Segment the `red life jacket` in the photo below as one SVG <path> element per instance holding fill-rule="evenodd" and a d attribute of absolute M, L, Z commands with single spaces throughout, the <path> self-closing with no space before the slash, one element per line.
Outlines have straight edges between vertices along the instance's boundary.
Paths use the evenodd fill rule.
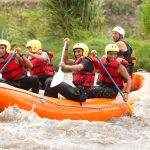
<path fill-rule="evenodd" d="M 15 60 L 16 59 L 16 55 L 4 70 L 2 73 L 2 77 L 6 79 L 8 79 L 14 81 L 18 80 L 23 77 L 27 75 L 27 71 L 26 73 L 24 66 L 20 64 L 20 63 Z M 13 54 L 14 53 L 9 53 L 5 60 L 1 58 L 0 59 L 0 70 L 10 58 Z"/>
<path fill-rule="evenodd" d="M 101 60 L 102 62 L 105 66 L 107 70 L 110 74 L 118 86 L 121 87 L 123 86 L 123 79 L 118 72 L 117 69 L 121 63 L 122 64 L 126 66 L 127 64 L 128 66 L 128 62 L 126 60 L 122 59 L 116 59 L 110 62 L 107 61 L 106 57 L 103 57 Z M 100 72 L 98 78 L 98 82 L 106 84 L 114 85 L 113 84 L 111 80 L 105 71 L 100 64 L 99 67 Z"/>
<path fill-rule="evenodd" d="M 94 85 L 95 73 L 95 68 L 93 63 L 93 65 L 94 69 L 93 69 L 92 73 L 82 70 L 76 71 L 73 72 L 73 84 L 76 86 L 81 86 L 79 85 L 86 87 L 92 87 Z M 84 58 L 90 60 L 92 63 L 92 60 L 90 58 L 86 57 L 82 57 L 80 58 L 74 63 L 79 64 L 80 64 L 83 59 Z"/>
<path fill-rule="evenodd" d="M 54 76 L 54 74 L 55 74 L 53 65 L 51 61 L 51 57 L 52 58 L 50 54 L 44 50 L 40 50 L 34 54 L 40 55 L 43 53 L 41 52 L 46 52 L 48 55 L 50 62 L 44 62 L 34 58 L 31 59 L 31 61 L 33 65 L 33 67 L 30 72 L 31 75 L 37 75 L 39 77 L 48 76 L 46 75 L 50 76 Z"/>

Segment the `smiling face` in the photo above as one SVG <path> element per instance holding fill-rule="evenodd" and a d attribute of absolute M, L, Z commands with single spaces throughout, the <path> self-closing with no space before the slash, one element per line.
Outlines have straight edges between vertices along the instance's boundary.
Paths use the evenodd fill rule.
<path fill-rule="evenodd" d="M 0 55 L 3 56 L 6 54 L 6 46 L 4 45 L 0 45 Z"/>
<path fill-rule="evenodd" d="M 107 57 L 109 61 L 112 61 L 116 59 L 118 55 L 118 52 L 110 51 L 107 53 Z"/>
<path fill-rule="evenodd" d="M 77 49 L 74 49 L 74 54 L 76 58 L 77 59 L 83 56 L 83 50 L 79 48 L 75 48 Z"/>

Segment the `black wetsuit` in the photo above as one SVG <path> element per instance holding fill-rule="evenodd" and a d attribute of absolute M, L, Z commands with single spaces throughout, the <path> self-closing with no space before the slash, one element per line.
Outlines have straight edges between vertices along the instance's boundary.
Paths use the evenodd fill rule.
<path fill-rule="evenodd" d="M 39 80 L 37 76 L 35 75 L 33 75 L 28 77 L 26 76 L 25 76 L 20 79 L 16 81 L 9 80 L 7 79 L 1 78 L 0 81 L 1 82 L 8 84 L 12 86 L 26 90 L 32 89 L 31 90 L 33 91 L 31 92 L 38 93 L 39 93 Z"/>
<path fill-rule="evenodd" d="M 89 87 L 85 87 L 81 85 L 76 87 L 74 87 L 68 84 L 68 83 L 63 82 L 58 85 L 52 88 L 50 88 L 47 94 L 47 96 L 58 98 L 58 93 L 67 98 L 68 99 L 80 102 L 83 101 L 85 101 L 88 97 L 88 92 L 90 88 Z M 82 63 L 84 67 L 83 71 L 86 71 L 92 73 L 94 69 L 94 65 L 93 65 L 92 61 L 91 61 L 87 59 L 83 58 L 83 59 L 80 63 L 81 65 Z"/>
<path fill-rule="evenodd" d="M 89 98 L 115 98 L 117 96 L 118 92 L 118 91 L 114 85 L 107 84 L 101 83 L 99 85 L 91 88 L 89 92 Z"/>
<path fill-rule="evenodd" d="M 127 52 L 126 50 L 125 52 L 119 51 L 119 55 L 122 56 L 123 56 L 124 59 L 128 61 L 129 64 L 126 68 L 130 76 L 131 74 L 132 76 L 134 65 L 132 62 L 133 57 L 132 59 L 131 55 L 133 51 L 133 50 L 129 44 L 127 42 L 123 41 L 125 44 L 127 48 Z"/>

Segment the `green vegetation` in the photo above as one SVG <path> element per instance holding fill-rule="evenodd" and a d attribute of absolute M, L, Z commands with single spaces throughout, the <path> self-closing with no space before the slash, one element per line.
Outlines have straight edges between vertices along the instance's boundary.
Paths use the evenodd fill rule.
<path fill-rule="evenodd" d="M 137 63 L 134 70 L 140 69 L 144 69 L 150 72 L 150 66 L 149 62 L 150 58 L 150 14 L 149 16 L 150 8 L 150 0 L 133 0 L 135 1 L 127 0 L 114 0 L 116 1 L 110 0 L 105 1 L 101 0 L 0 0 L 0 34 L 1 38 L 8 39 L 11 43 L 13 48 L 18 46 L 23 48 L 25 51 L 25 45 L 28 40 L 33 39 L 37 39 L 41 40 L 44 48 L 53 52 L 54 52 L 55 56 L 53 61 L 56 67 L 60 59 L 63 46 L 63 39 L 68 36 L 71 40 L 70 47 L 70 57 L 73 57 L 72 49 L 73 45 L 77 42 L 84 42 L 88 44 L 90 50 L 95 49 L 99 52 L 99 58 L 103 55 L 106 44 L 112 42 L 111 35 L 111 31 L 114 26 L 119 25 L 125 28 L 126 32 L 126 38 L 125 40 L 129 42 L 134 49 L 136 53 L 137 59 Z"/>
<path fill-rule="evenodd" d="M 77 29 L 80 30 L 84 29 L 85 30 L 91 30 L 100 29 L 100 26 L 103 24 L 104 20 L 104 13 L 101 2 L 103 2 L 101 0 L 97 1 L 98 0 L 81 0 L 83 1 L 77 0 L 62 0 L 58 1 L 54 0 L 43 0 L 42 3 L 43 8 L 44 12 L 43 14 L 47 19 L 49 32 L 52 32 L 53 35 L 61 35 L 75 36 L 76 34 Z M 56 31 L 57 28 L 57 33 Z"/>
<path fill-rule="evenodd" d="M 142 7 L 141 16 L 144 26 L 145 33 L 149 36 L 150 34 L 150 0 L 146 0 L 143 4 Z"/>

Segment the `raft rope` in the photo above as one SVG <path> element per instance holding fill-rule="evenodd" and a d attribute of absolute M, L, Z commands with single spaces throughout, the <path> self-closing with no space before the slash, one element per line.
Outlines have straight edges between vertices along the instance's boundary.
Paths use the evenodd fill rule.
<path fill-rule="evenodd" d="M 76 106 L 63 104 L 59 104 L 48 99 L 43 97 L 41 94 L 41 96 L 35 95 L 37 94 L 28 93 L 24 91 L 21 91 L 17 89 L 13 89 L 6 87 L 0 87 L 0 88 L 14 91 L 26 94 L 33 96 L 34 96 L 41 99 L 41 103 L 45 103 L 46 100 L 48 103 L 51 103 L 57 106 L 66 107 L 79 108 L 83 109 L 82 108 L 92 109 L 96 109 L 99 110 L 111 108 L 116 108 L 125 106 L 125 104 L 123 103 L 116 106 L 103 106 L 97 107 L 83 106 L 84 105 L 80 106 Z"/>

